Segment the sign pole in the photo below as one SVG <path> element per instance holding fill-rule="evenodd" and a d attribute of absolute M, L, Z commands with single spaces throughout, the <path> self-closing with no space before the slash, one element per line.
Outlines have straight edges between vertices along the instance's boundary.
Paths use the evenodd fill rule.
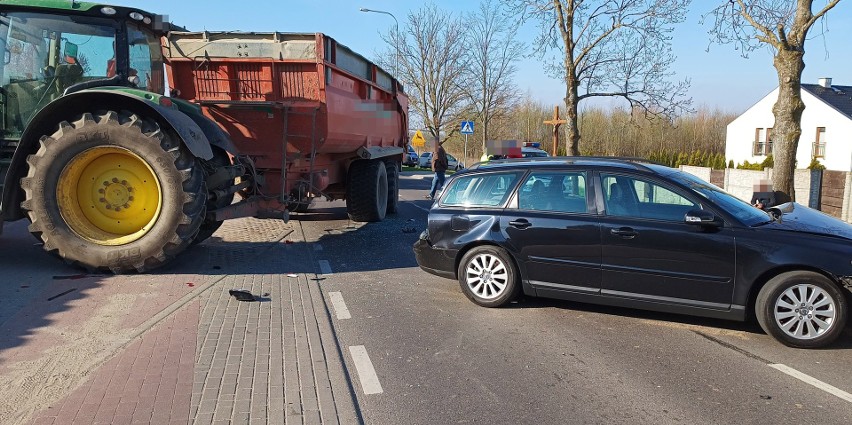
<path fill-rule="evenodd" d="M 469 135 L 474 133 L 474 121 L 462 121 L 460 128 L 460 133 L 465 136 L 464 147 L 464 164 L 467 165 L 468 163 L 467 151 L 468 137 Z"/>
<path fill-rule="evenodd" d="M 469 135 L 465 134 L 464 153 L 464 164 L 466 167 L 468 163 L 467 152 L 468 136 Z"/>

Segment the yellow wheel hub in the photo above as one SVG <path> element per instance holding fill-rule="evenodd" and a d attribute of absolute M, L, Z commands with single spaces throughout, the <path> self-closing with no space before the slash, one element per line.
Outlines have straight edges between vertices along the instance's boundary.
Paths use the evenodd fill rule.
<path fill-rule="evenodd" d="M 110 146 L 92 148 L 77 155 L 66 165 L 61 174 L 57 188 L 58 207 L 62 216 L 73 231 L 86 240 L 102 245 L 123 245 L 139 239 L 151 230 L 159 215 L 162 204 L 162 193 L 160 184 L 147 162 L 127 149 Z"/>

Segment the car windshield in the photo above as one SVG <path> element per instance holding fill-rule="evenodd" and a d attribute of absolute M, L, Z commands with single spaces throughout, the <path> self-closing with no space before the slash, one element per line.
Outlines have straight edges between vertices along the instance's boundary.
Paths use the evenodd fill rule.
<path fill-rule="evenodd" d="M 722 189 L 688 173 L 679 171 L 672 174 L 670 177 L 689 187 L 697 193 L 707 199 L 719 206 L 748 226 L 754 226 L 767 223 L 772 220 L 768 213 L 753 206 L 747 202 L 730 194 Z"/>

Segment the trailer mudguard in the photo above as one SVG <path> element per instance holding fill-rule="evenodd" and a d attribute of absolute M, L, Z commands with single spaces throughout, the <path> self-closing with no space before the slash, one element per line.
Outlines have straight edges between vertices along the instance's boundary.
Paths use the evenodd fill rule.
<path fill-rule="evenodd" d="M 82 113 L 100 110 L 128 110 L 134 113 L 156 119 L 163 126 L 172 129 L 194 156 L 206 160 L 213 158 L 211 143 L 200 126 L 172 102 L 161 100 L 167 97 L 144 91 L 119 87 L 109 87 L 77 92 L 57 99 L 40 110 L 30 122 L 23 134 L 19 145 L 14 155 L 5 179 L 5 189 L 2 195 L 2 212 L 5 219 L 10 221 L 23 218 L 20 206 L 24 196 L 18 181 L 25 176 L 27 168 L 26 158 L 38 150 L 41 136 L 54 133 L 59 122 L 65 120 L 72 120 Z M 217 146 L 223 143 L 222 137 L 214 137 Z M 221 148 L 226 150 L 233 145 L 228 143 Z"/>

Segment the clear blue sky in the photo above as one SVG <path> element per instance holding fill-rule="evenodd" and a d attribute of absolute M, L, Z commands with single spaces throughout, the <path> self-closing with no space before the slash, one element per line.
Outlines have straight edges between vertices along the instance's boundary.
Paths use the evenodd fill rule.
<path fill-rule="evenodd" d="M 323 32 L 369 58 L 382 48 L 379 33 L 393 27 L 393 19 L 386 15 L 359 12 L 360 6 L 394 13 L 402 26 L 409 10 L 419 8 L 424 2 L 401 0 L 247 0 L 232 2 L 204 0 L 115 0 L 110 3 L 139 7 L 154 13 L 168 14 L 171 21 L 192 30 L 226 30 L 304 32 Z M 674 39 L 674 50 L 678 58 L 674 70 L 679 78 L 690 78 L 692 83 L 690 94 L 697 106 L 702 105 L 737 112 L 744 110 L 776 87 L 777 83 L 770 52 L 766 50 L 752 52 L 748 59 L 742 58 L 732 45 L 710 45 L 707 26 L 700 25 L 701 16 L 721 0 L 693 0 L 686 22 L 677 27 Z M 814 82 L 821 77 L 832 77 L 835 84 L 852 85 L 852 59 L 847 46 L 852 37 L 852 8 L 847 0 L 829 12 L 825 37 L 820 36 L 822 27 L 813 28 L 808 46 L 803 82 Z M 561 82 L 547 76 L 538 57 L 523 59 L 516 79 L 518 86 L 543 102 L 556 105 L 564 96 L 564 87 Z M 474 10 L 478 4 L 478 0 L 435 0 L 439 7 L 459 13 Z M 531 42 L 537 33 L 536 26 L 528 25 L 522 31 L 522 41 Z M 814 8 L 820 7 L 825 1 L 817 0 Z"/>

